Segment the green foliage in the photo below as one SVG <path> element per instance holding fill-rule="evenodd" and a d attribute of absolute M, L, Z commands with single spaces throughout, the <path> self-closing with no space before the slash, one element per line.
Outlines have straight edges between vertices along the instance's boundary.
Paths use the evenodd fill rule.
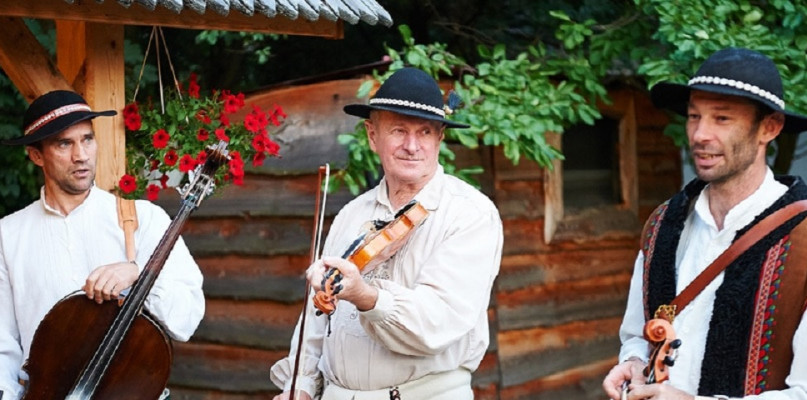
<path fill-rule="evenodd" d="M 605 99 L 606 92 L 586 58 L 577 56 L 559 56 L 550 54 L 544 46 L 532 47 L 512 58 L 508 57 L 505 46 L 500 44 L 491 48 L 479 46 L 478 51 L 482 61 L 473 68 L 475 73 L 466 74 L 454 82 L 453 89 L 462 98 L 464 106 L 454 111 L 453 120 L 471 125 L 471 129 L 447 129 L 445 139 L 473 149 L 479 145 L 502 146 L 505 156 L 516 164 L 522 156 L 550 168 L 553 159 L 563 159 L 560 151 L 546 143 L 545 132 L 563 133 L 564 127 L 581 122 L 591 124 L 601 116 L 595 105 L 597 99 Z M 384 76 L 373 75 L 376 82 L 371 81 L 360 87 L 358 97 L 366 97 L 373 85 L 381 83 L 395 71 L 407 65 L 423 69 L 437 79 L 440 73 L 451 75 L 457 70 L 468 67 L 463 60 L 447 51 L 446 45 L 438 43 L 428 45 L 416 44 L 407 26 L 403 25 L 399 28 L 406 46 L 400 51 L 386 49 L 393 62 Z M 378 178 L 379 161 L 369 148 L 363 124 L 359 124 L 353 132 L 339 136 L 340 142 L 348 147 L 348 162 L 345 169 L 334 174 L 332 187 L 337 188 L 342 180 L 354 194 L 367 186 L 366 173 Z M 454 165 L 455 155 L 444 143 L 441 148 L 439 160 L 447 172 L 473 183 L 473 175 L 482 172 L 481 166 L 459 169 Z M 568 41 L 569 48 L 575 48 L 591 33 L 589 27 L 568 24 L 565 33 L 574 32 L 575 39 Z"/>
<path fill-rule="evenodd" d="M 0 215 L 5 215 L 23 208 L 39 196 L 40 177 L 34 164 L 29 161 L 25 152 L 24 146 L 10 146 L 0 145 L 5 148 L 0 153 L 0 164 L 5 167 L 0 169 Z M 25 109 L 25 102 L 14 88 L 9 79 L 5 75 L 0 75 L 0 140 L 16 138 L 22 135 L 20 126 L 22 121 L 20 117 Z"/>
<path fill-rule="evenodd" d="M 272 54 L 271 47 L 267 42 L 278 40 L 282 35 L 267 34 L 246 32 L 235 32 L 215 30 L 206 30 L 201 32 L 196 36 L 195 40 L 197 44 L 205 43 L 210 46 L 214 46 L 222 42 L 226 47 L 244 54 L 248 54 L 254 57 L 258 65 L 265 65 L 269 60 Z"/>

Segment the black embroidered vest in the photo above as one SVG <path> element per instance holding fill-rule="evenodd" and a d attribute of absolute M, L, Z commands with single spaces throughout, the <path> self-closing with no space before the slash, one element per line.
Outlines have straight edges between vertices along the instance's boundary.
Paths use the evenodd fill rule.
<path fill-rule="evenodd" d="M 797 326 L 807 298 L 807 221 L 803 222 L 807 213 L 802 213 L 779 227 L 751 247 L 726 268 L 724 280 L 717 291 L 702 366 L 698 394 L 706 396 L 720 394 L 736 397 L 785 388 L 784 381 L 792 361 L 792 337 Z M 660 304 L 668 304 L 676 295 L 675 254 L 684 225 L 694 201 L 704 188 L 706 183 L 696 179 L 667 202 L 658 207 L 646 223 L 642 238 L 642 249 L 645 255 L 644 292 L 645 317 L 649 319 Z M 734 241 L 766 216 L 778 209 L 797 200 L 807 199 L 807 185 L 798 177 L 782 176 L 775 179 L 789 187 L 788 191 L 771 206 L 756 217 L 752 223 L 737 232 Z"/>

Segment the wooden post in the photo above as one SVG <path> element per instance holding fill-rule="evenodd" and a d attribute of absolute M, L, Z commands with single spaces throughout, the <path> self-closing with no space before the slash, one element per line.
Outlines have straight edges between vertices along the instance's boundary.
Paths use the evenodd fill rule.
<path fill-rule="evenodd" d="M 114 110 L 119 113 L 114 118 L 104 117 L 94 119 L 93 124 L 99 146 L 96 170 L 96 183 L 98 187 L 107 190 L 113 189 L 125 171 L 125 133 L 122 112 L 125 103 L 124 66 L 123 50 L 124 25 L 57 20 L 57 65 L 68 81 L 72 82 L 74 88 L 82 94 L 94 110 Z"/>
<path fill-rule="evenodd" d="M 60 74 L 47 51 L 39 43 L 21 18 L 9 17 L 0 17 L 0 66 L 11 80 L 23 96 L 29 103 L 41 95 L 49 91 L 58 89 L 69 90 L 70 86 L 64 77 Z"/>

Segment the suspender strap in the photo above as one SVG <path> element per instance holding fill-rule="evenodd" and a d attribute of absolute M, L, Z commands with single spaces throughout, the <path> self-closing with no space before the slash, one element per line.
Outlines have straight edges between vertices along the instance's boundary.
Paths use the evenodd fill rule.
<path fill-rule="evenodd" d="M 125 244 L 127 261 L 131 262 L 135 262 L 135 255 L 134 232 L 138 226 L 135 204 L 133 200 L 117 197 L 117 205 L 119 225 L 124 231 Z"/>
<path fill-rule="evenodd" d="M 680 312 L 718 275 L 733 261 L 741 254 L 766 235 L 785 222 L 802 212 L 807 211 L 807 200 L 801 200 L 790 204 L 776 211 L 751 228 L 719 256 L 702 272 L 677 296 L 667 305 L 661 305 L 656 312 L 655 317 L 660 317 L 672 321 L 675 315 Z"/>

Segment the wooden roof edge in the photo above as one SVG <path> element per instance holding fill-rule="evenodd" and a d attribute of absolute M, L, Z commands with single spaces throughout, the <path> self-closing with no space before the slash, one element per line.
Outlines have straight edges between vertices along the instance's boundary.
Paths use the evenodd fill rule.
<path fill-rule="evenodd" d="M 248 16 L 239 12 L 232 12 L 225 16 L 211 12 L 200 14 L 189 9 L 177 13 L 163 7 L 156 7 L 153 11 L 139 5 L 133 5 L 127 8 L 116 2 L 108 1 L 101 3 L 92 2 L 70 4 L 62 0 L 2 0 L 0 4 L 0 16 L 10 16 L 26 18 L 61 20 L 76 20 L 90 22 L 125 25 L 164 26 L 184 29 L 246 31 L 264 33 L 315 36 L 336 39 L 341 39 L 344 35 L 343 20 L 333 21 L 322 19 L 311 21 L 303 19 L 294 20 L 283 17 L 268 18 L 263 15 Z"/>

